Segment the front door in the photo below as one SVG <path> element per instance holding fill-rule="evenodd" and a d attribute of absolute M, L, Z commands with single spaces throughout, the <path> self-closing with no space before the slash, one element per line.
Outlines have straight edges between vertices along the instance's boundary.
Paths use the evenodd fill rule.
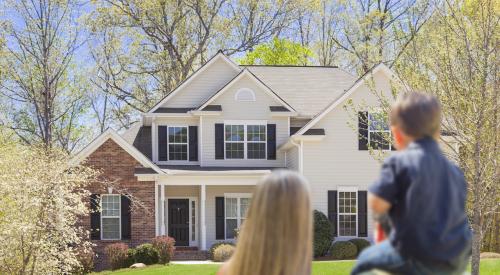
<path fill-rule="evenodd" d="M 168 235 L 174 238 L 176 246 L 189 246 L 189 199 L 168 199 Z"/>

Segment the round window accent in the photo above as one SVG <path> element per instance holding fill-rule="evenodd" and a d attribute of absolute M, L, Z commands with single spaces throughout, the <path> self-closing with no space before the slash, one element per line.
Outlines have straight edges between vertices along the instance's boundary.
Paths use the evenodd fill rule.
<path fill-rule="evenodd" d="M 251 101 L 255 101 L 255 95 L 254 91 L 248 88 L 242 88 L 238 90 L 235 95 L 235 100 L 238 101 L 247 101 L 245 102 Z"/>

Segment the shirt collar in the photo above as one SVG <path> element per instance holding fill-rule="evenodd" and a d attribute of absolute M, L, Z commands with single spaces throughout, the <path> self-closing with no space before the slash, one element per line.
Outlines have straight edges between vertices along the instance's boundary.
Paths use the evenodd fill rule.
<path fill-rule="evenodd" d="M 430 137 L 424 137 L 419 139 L 418 139 L 410 143 L 408 147 L 410 148 L 423 147 L 428 147 L 426 148 L 434 147 L 438 146 L 436 141 L 434 138 Z"/>

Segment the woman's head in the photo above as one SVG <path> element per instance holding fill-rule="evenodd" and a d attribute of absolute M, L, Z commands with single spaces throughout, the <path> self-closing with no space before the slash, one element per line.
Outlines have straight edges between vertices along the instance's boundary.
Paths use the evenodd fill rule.
<path fill-rule="evenodd" d="M 238 240 L 236 252 L 232 258 L 229 268 L 229 274 L 250 275 L 250 274 L 275 275 L 295 274 L 300 275 L 309 274 L 312 257 L 312 212 L 308 185 L 305 179 L 297 173 L 284 170 L 279 170 L 263 178 L 256 188 L 246 220 L 242 226 Z"/>

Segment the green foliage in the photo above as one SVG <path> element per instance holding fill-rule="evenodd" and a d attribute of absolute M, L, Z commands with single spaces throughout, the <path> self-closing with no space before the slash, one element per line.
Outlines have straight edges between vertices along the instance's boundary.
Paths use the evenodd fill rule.
<path fill-rule="evenodd" d="M 331 250 L 331 255 L 333 259 L 341 260 L 346 259 L 353 259 L 357 256 L 358 252 L 357 248 L 355 244 L 349 241 L 337 241 L 332 245 Z"/>
<path fill-rule="evenodd" d="M 235 246 L 230 244 L 224 244 L 220 245 L 214 250 L 213 255 L 213 261 L 218 262 L 224 262 L 228 260 L 233 254 L 235 250 Z"/>
<path fill-rule="evenodd" d="M 137 246 L 135 249 L 135 256 L 134 258 L 136 263 L 143 263 L 147 265 L 156 264 L 159 262 L 159 254 L 157 250 L 152 244 L 147 243 Z"/>
<path fill-rule="evenodd" d="M 127 260 L 125 262 L 123 267 L 126 268 L 127 268 L 136 263 L 135 258 L 136 251 L 135 248 L 129 248 L 127 251 Z"/>
<path fill-rule="evenodd" d="M 221 241 L 223 242 L 218 242 L 213 244 L 208 251 L 208 253 L 209 259 L 213 260 L 214 258 L 214 252 L 219 246 L 227 244 L 228 245 L 233 245 L 234 247 L 234 243 L 226 241 Z"/>
<path fill-rule="evenodd" d="M 307 47 L 305 47 L 298 43 L 285 39 L 274 38 L 272 41 L 262 44 L 256 46 L 254 50 L 247 53 L 245 57 L 239 60 L 240 64 L 247 65 L 306 65 L 310 63 L 310 60 L 313 56 L 313 52 Z"/>
<path fill-rule="evenodd" d="M 358 253 L 358 255 L 366 248 L 370 246 L 371 246 L 371 244 L 368 240 L 360 238 L 358 238 L 354 239 L 348 240 L 352 243 L 356 245 Z"/>
<path fill-rule="evenodd" d="M 334 239 L 333 236 L 333 229 L 326 215 L 321 212 L 317 210 L 314 210 L 314 257 L 318 257 L 326 255 Z"/>

